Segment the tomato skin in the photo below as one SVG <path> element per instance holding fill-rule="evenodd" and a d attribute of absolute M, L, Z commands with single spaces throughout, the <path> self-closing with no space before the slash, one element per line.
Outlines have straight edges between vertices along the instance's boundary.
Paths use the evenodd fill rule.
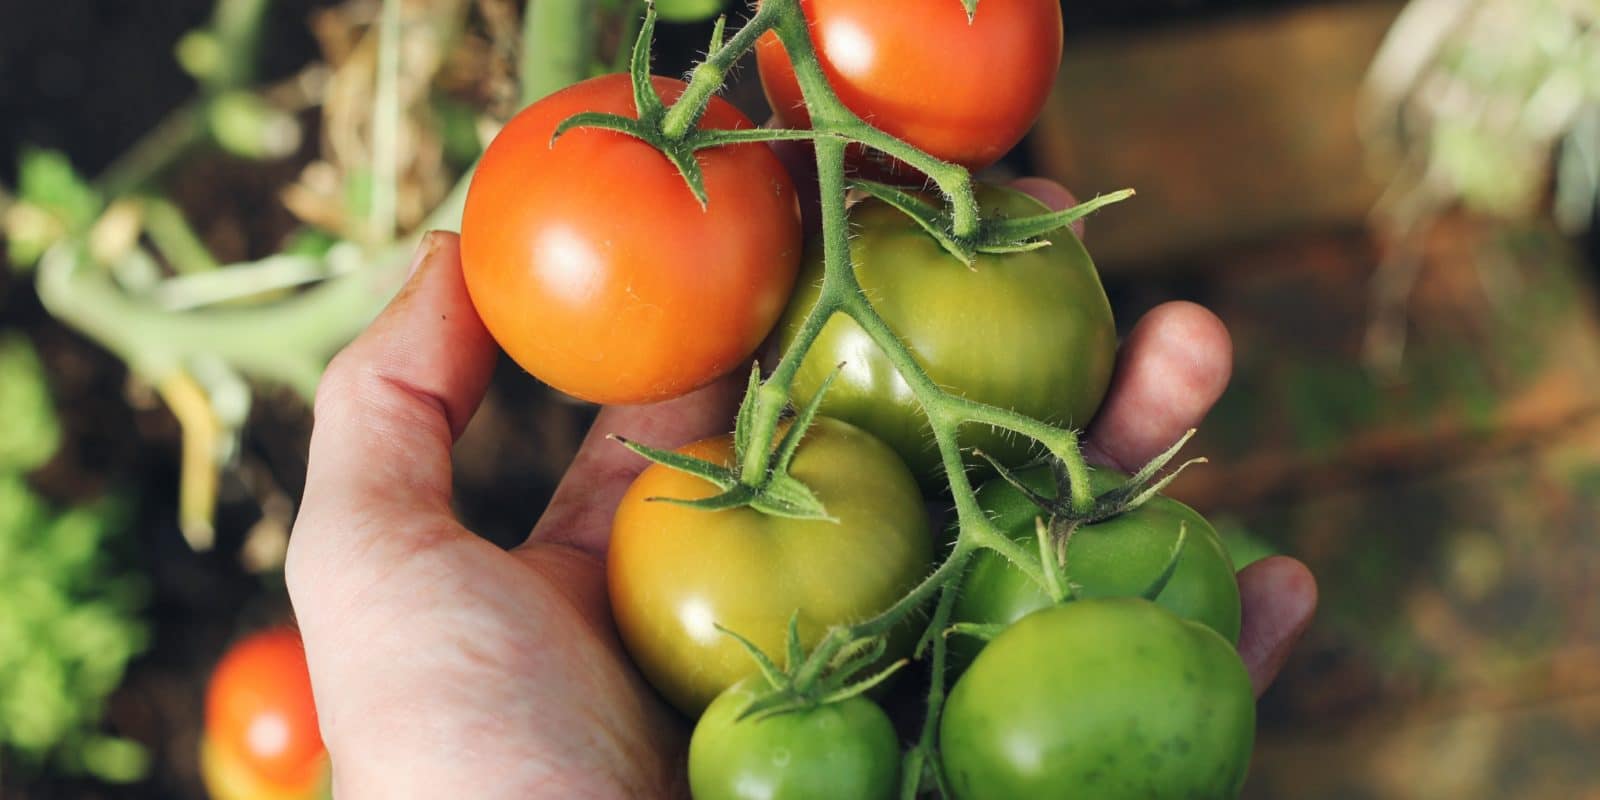
<path fill-rule="evenodd" d="M 809 649 L 832 624 L 862 620 L 898 601 L 930 568 L 932 545 L 925 508 L 913 477 L 889 448 L 861 430 L 835 420 L 817 418 L 795 456 L 790 473 L 811 488 L 838 523 L 774 518 L 746 508 L 712 512 L 647 500 L 653 497 L 695 499 L 712 495 L 716 489 L 702 479 L 653 464 L 629 487 L 616 512 L 608 557 L 608 581 L 613 615 L 625 646 L 647 679 L 674 705 L 692 717 L 728 686 L 757 671 L 749 653 L 732 638 L 714 629 L 717 623 L 746 637 L 768 654 L 783 654 L 788 621 L 797 608 L 801 642 Z M 731 460 L 731 436 L 692 443 L 680 451 L 725 464 Z M 905 652 L 916 632 L 908 624 L 899 638 L 892 637 L 889 659 Z"/>
<path fill-rule="evenodd" d="M 224 765 L 216 774 L 246 775 L 259 788 L 245 797 L 311 796 L 326 779 L 327 759 L 319 729 L 303 647 L 297 632 L 287 628 L 273 628 L 250 635 L 230 648 L 215 668 L 206 694 L 205 733 L 213 765 Z M 221 794 L 224 790 L 214 786 L 213 793 Z"/>
<path fill-rule="evenodd" d="M 955 0 L 801 0 L 816 51 L 830 85 L 844 105 L 876 127 L 940 159 L 978 170 L 993 164 L 1022 138 L 1040 113 L 1059 68 L 1062 51 L 1062 16 L 1057 0 L 983 0 L 970 24 L 963 5 Z M 794 127 L 808 127 L 810 120 L 786 50 L 773 32 L 758 39 L 756 50 L 763 87 L 780 123 Z M 904 171 L 891 160 L 874 152 L 880 172 Z"/>
<path fill-rule="evenodd" d="M 1081 428 L 1088 423 L 1106 393 L 1115 359 L 1116 333 L 1111 309 L 1090 257 L 1069 229 L 1055 232 L 1052 246 L 1025 253 L 977 256 L 971 269 L 947 253 L 913 221 L 888 205 L 870 199 L 852 209 L 851 253 L 857 279 L 881 315 L 937 384 L 975 400 L 1009 408 L 1036 418 Z M 854 321 L 838 314 L 828 322 L 794 378 L 793 393 L 797 403 L 808 402 L 839 363 L 845 364 L 822 402 L 823 413 L 856 424 L 889 443 L 925 482 L 934 483 L 943 470 L 925 415 L 892 364 Z M 824 255 L 819 241 L 809 248 L 793 298 L 780 325 L 781 345 L 786 351 L 820 291 Z M 1031 442 L 970 425 L 960 432 L 963 447 L 978 447 L 1008 465 L 1026 461 Z M 1037 200 L 1007 187 L 979 186 L 978 199 L 986 215 L 1020 216 L 1047 211 Z"/>
<path fill-rule="evenodd" d="M 577 112 L 591 111 L 636 116 L 628 75 L 617 74 L 587 80 L 540 100 L 515 116 L 488 147 L 469 188 L 462 223 L 461 257 L 469 295 L 490 334 L 523 368 L 558 390 L 593 402 L 630 404 L 664 400 L 701 387 L 745 362 L 768 333 L 790 292 L 801 247 L 799 208 L 792 183 L 772 151 L 763 144 L 744 144 L 699 151 L 709 202 L 702 210 L 678 170 L 652 146 L 620 133 L 590 128 L 570 130 L 551 146 L 555 126 Z M 700 127 L 723 129 L 750 128 L 752 123 L 724 99 L 713 98 Z M 685 88 L 681 81 L 653 78 L 658 93 L 669 103 Z"/>
<path fill-rule="evenodd" d="M 1139 508 L 1108 520 L 1079 528 L 1068 543 L 1067 574 L 1081 598 L 1138 596 L 1161 574 L 1176 543 L 1180 523 L 1187 529 L 1186 544 L 1177 569 L 1155 602 L 1181 617 L 1206 625 L 1231 643 L 1238 641 L 1241 619 L 1240 597 L 1233 564 L 1215 528 L 1191 507 L 1160 495 Z M 1026 575 L 996 553 L 987 550 L 974 555 L 952 614 L 952 622 L 1008 624 L 1051 604 L 1049 597 Z M 1035 519 L 1043 512 L 1015 488 L 998 477 L 981 486 L 978 493 L 980 504 L 1003 532 L 1035 552 Z M 1028 485 L 1045 496 L 1054 496 L 1054 482 L 1047 468 L 1034 468 L 1017 475 Z M 1127 476 L 1099 468 L 1091 473 L 1091 486 L 1096 495 L 1121 484 Z M 951 643 L 956 665 L 968 663 L 982 644 L 972 637 L 956 637 Z"/>
<path fill-rule="evenodd" d="M 760 675 L 741 680 L 716 697 L 694 728 L 689 748 L 689 778 L 692 796 L 697 800 L 818 800 L 825 798 L 851 798 L 855 800 L 886 800 L 897 796 L 900 756 L 897 735 L 886 713 L 870 700 L 859 696 L 839 703 L 762 718 L 736 719 L 750 704 L 771 689 Z"/>
<path fill-rule="evenodd" d="M 1179 619 L 1159 606 L 1136 597 L 1077 601 L 1032 613 L 998 635 L 954 685 L 941 719 L 941 750 L 945 772 L 956 798 L 1094 797 L 1098 800 L 1153 800 L 1238 797 L 1245 778 L 1254 736 L 1254 699 L 1248 674 L 1232 646 L 1207 627 Z"/>
<path fill-rule="evenodd" d="M 316 779 L 308 785 L 290 787 L 280 786 L 267 781 L 252 771 L 239 754 L 203 735 L 200 746 L 200 767 L 202 780 L 211 800 L 330 800 L 332 796 L 331 774 L 326 757 L 322 761 L 322 766 Z"/>

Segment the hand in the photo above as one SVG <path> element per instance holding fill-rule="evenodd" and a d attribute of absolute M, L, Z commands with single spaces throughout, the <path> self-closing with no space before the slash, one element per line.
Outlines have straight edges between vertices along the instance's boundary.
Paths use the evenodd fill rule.
<path fill-rule="evenodd" d="M 320 719 L 339 797 L 644 797 L 686 794 L 683 767 L 687 730 L 634 671 L 617 638 L 608 611 L 604 566 L 612 511 L 644 461 L 603 437 L 612 433 L 666 448 L 729 430 L 744 375 L 656 406 L 604 408 L 546 511 L 526 542 L 506 553 L 461 527 L 451 510 L 451 446 L 483 398 L 497 351 L 472 309 L 463 283 L 455 236 L 435 233 L 424 239 L 409 283 L 368 330 L 333 361 L 319 388 L 305 495 L 288 554 L 287 583 L 306 647 Z M 1150 311 L 1124 342 L 1111 391 L 1087 438 L 1092 461 L 1124 469 L 1141 464 L 1202 419 L 1228 382 L 1232 346 L 1220 320 L 1195 304 L 1170 303 Z M 1308 621 L 1316 598 L 1312 577 L 1300 563 L 1282 557 L 1261 561 L 1239 574 L 1245 609 L 1240 647 L 1258 693 L 1271 681 Z M 1072 202 L 1060 186 L 1031 179 L 1018 185 L 1057 207 Z"/>

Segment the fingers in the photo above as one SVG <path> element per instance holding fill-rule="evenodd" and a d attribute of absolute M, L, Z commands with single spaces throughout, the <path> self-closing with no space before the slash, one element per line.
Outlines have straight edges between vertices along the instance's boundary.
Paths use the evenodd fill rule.
<path fill-rule="evenodd" d="M 374 540 L 397 537 L 406 529 L 423 530 L 419 522 L 438 517 L 450 518 L 451 446 L 481 401 L 495 361 L 496 348 L 472 308 L 462 277 L 456 236 L 437 232 L 424 237 L 407 284 L 366 331 L 333 360 L 318 387 L 305 493 L 291 542 L 287 575 L 290 587 L 324 584 L 330 570 L 371 548 Z"/>
<path fill-rule="evenodd" d="M 1197 427 L 1225 389 L 1232 371 L 1232 343 L 1224 324 L 1207 309 L 1190 302 L 1170 302 L 1154 308 L 1140 320 L 1121 347 L 1110 388 L 1098 414 L 1088 429 L 1088 450 L 1092 459 L 1124 471 L 1133 471 L 1169 447 L 1189 429 Z"/>
<path fill-rule="evenodd" d="M 649 464 L 646 460 L 607 437 L 614 435 L 658 448 L 673 448 L 709 436 L 728 433 L 732 428 L 734 414 L 748 375 L 738 370 L 709 386 L 673 400 L 645 406 L 610 406 L 602 409 L 527 543 L 556 543 L 574 546 L 603 558 L 609 540 L 611 520 L 615 508 L 633 479 Z"/>
<path fill-rule="evenodd" d="M 1243 610 L 1242 628 L 1238 648 L 1249 672 L 1255 693 L 1259 697 L 1275 678 L 1292 649 L 1311 621 L 1318 599 L 1316 583 L 1308 569 L 1300 562 L 1288 557 L 1276 556 L 1259 561 L 1240 571 L 1238 576 Z"/>

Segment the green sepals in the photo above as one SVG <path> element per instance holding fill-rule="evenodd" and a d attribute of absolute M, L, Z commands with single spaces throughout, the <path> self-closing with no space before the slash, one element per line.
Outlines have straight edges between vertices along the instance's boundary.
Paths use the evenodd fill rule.
<path fill-rule="evenodd" d="M 971 249 L 951 234 L 952 218 L 949 213 L 931 204 L 914 194 L 890 185 L 867 180 L 850 180 L 849 185 L 899 210 L 916 222 L 948 252 L 970 268 L 972 264 Z"/>
<path fill-rule="evenodd" d="M 995 244 L 982 244 L 975 247 L 976 252 L 986 254 L 997 254 L 1002 255 L 1029 252 L 1049 247 L 1052 243 L 1047 240 L 1037 240 L 1037 239 L 1013 243 Z"/>
<path fill-rule="evenodd" d="M 714 627 L 721 633 L 731 637 L 744 648 L 756 663 L 762 675 L 769 683 L 773 689 L 780 690 L 786 686 L 786 671 L 781 669 L 756 645 L 748 639 L 736 632 L 718 623 L 714 623 Z M 791 620 L 791 630 L 795 627 L 796 614 Z"/>
<path fill-rule="evenodd" d="M 947 638 L 952 635 L 962 635 L 974 637 L 986 642 L 990 641 L 1001 633 L 1009 625 L 1002 623 L 973 623 L 959 622 L 951 625 L 945 630 L 944 634 Z"/>
<path fill-rule="evenodd" d="M 961 0 L 966 11 L 969 23 L 973 21 L 978 7 L 979 0 Z"/>
<path fill-rule="evenodd" d="M 1186 522 L 1180 521 L 1178 535 L 1168 560 L 1159 574 L 1139 596 L 1153 603 L 1166 587 L 1175 573 L 1187 542 L 1188 534 Z"/>
<path fill-rule="evenodd" d="M 843 366 L 841 362 L 822 382 L 812 398 L 805 406 L 797 410 L 796 417 L 779 444 L 773 460 L 772 472 L 776 475 L 787 475 L 805 434 L 813 423 L 818 412 L 822 401 Z"/>
<path fill-rule="evenodd" d="M 1068 226 L 1107 206 L 1132 197 L 1136 193 L 1131 189 L 1125 189 L 1113 193 L 1102 195 L 1064 210 L 1024 217 L 987 221 L 984 227 L 984 246 L 999 246 L 1009 243 L 1025 243 L 1051 232 Z"/>
<path fill-rule="evenodd" d="M 974 449 L 972 454 L 987 461 L 1000 477 L 1036 506 L 1048 510 L 1053 510 L 1058 501 L 1054 498 L 1040 494 L 1025 482 L 1012 470 L 999 462 L 986 452 L 980 449 Z M 1065 475 L 1065 469 L 1060 469 L 1057 473 L 1057 498 L 1069 496 L 1067 492 L 1062 490 L 1061 477 Z M 1025 469 L 1032 465 L 1024 465 Z"/>
<path fill-rule="evenodd" d="M 756 505 L 759 499 L 756 491 L 748 486 L 737 485 L 714 496 L 694 500 L 666 497 L 656 497 L 646 498 L 650 502 L 658 502 L 706 511 L 721 511 Z"/>
<path fill-rule="evenodd" d="M 552 134 L 548 145 L 553 147 L 559 138 L 572 129 L 580 127 L 605 129 L 631 136 L 647 142 L 651 141 L 649 131 L 640 121 L 619 115 L 600 112 L 580 112 L 560 122 Z"/>
<path fill-rule="evenodd" d="M 734 440 L 736 460 L 741 460 L 750 447 L 750 429 L 754 422 L 756 397 L 761 384 L 761 370 L 759 362 L 754 362 L 752 366 L 745 394 L 737 411 L 734 433 Z"/>
<path fill-rule="evenodd" d="M 830 515 L 818 497 L 801 481 L 785 473 L 774 473 L 760 490 L 750 490 L 751 496 L 745 505 L 768 515 L 785 518 L 823 521 L 837 523 L 838 519 Z"/>
<path fill-rule="evenodd" d="M 656 11 L 653 3 L 647 3 L 644 20 L 634 43 L 630 65 L 633 92 L 639 120 L 653 124 L 658 123 L 665 110 L 662 100 L 655 90 L 651 78 L 650 64 L 652 55 L 651 50 L 656 19 Z"/>
<path fill-rule="evenodd" d="M 686 136 L 684 141 L 691 149 L 696 151 L 724 146 L 751 143 L 764 143 L 778 141 L 809 141 L 825 135 L 809 129 L 761 128 L 732 129 L 696 129 Z"/>
<path fill-rule="evenodd" d="M 805 659 L 804 649 L 799 639 L 798 626 L 799 613 L 797 608 L 791 615 L 786 631 L 785 643 L 786 649 L 786 669 L 792 671 L 798 669 Z"/>
<path fill-rule="evenodd" d="M 673 451 L 653 448 L 637 443 L 620 436 L 614 435 L 610 437 L 637 454 L 653 462 L 675 470 L 691 474 L 701 478 L 724 490 L 729 490 L 739 485 L 737 475 L 727 467 L 702 459 Z"/>
<path fill-rule="evenodd" d="M 678 169 L 702 209 L 707 209 L 709 199 L 705 188 L 703 173 L 693 148 L 680 142 L 668 144 L 662 148 L 662 152 Z"/>
<path fill-rule="evenodd" d="M 1085 521 L 1097 522 L 1140 507 L 1161 492 L 1189 466 L 1208 462 L 1204 457 L 1191 459 L 1181 464 L 1159 480 L 1152 480 L 1166 466 L 1196 433 L 1195 429 L 1190 429 L 1173 445 L 1147 463 L 1123 484 L 1097 497 Z"/>
<path fill-rule="evenodd" d="M 723 48 L 725 41 L 725 35 L 727 18 L 725 14 L 719 14 L 715 21 L 707 53 L 715 53 Z"/>

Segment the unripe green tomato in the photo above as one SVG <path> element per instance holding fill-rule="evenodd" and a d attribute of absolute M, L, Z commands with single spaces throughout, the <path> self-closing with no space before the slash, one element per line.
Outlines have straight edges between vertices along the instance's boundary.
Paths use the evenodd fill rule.
<path fill-rule="evenodd" d="M 655 6 L 659 19 L 670 22 L 695 22 L 710 19 L 722 11 L 724 5 L 723 0 L 656 0 Z"/>
<path fill-rule="evenodd" d="M 1234 647 L 1209 628 L 1182 619 L 1141 598 L 1080 600 L 1030 614 L 997 636 L 953 687 L 941 721 L 941 750 L 945 775 L 956 798 L 1093 798 L 1097 800 L 1218 800 L 1237 797 L 1246 775 L 1254 737 L 1255 712 L 1251 681 Z"/>
<path fill-rule="evenodd" d="M 689 776 L 692 795 L 697 800 L 871 800 L 894 798 L 898 789 L 900 754 L 895 731 L 885 712 L 869 699 L 860 696 L 837 703 L 764 717 L 737 718 L 746 708 L 768 690 L 765 679 L 755 675 L 732 686 L 714 700 L 695 727 L 689 747 Z"/>
<path fill-rule="evenodd" d="M 1160 495 L 1138 508 L 1102 522 L 1080 527 L 1069 540 L 1065 574 L 1080 598 L 1138 596 L 1157 579 L 1168 562 L 1183 525 L 1187 539 L 1175 570 L 1155 602 L 1181 617 L 1209 626 L 1231 643 L 1237 643 L 1241 621 L 1241 603 L 1234 566 L 1214 527 L 1192 508 Z M 974 556 L 951 616 L 954 622 L 1006 624 L 1052 604 L 1048 596 L 1038 584 L 996 552 L 985 550 Z M 979 487 L 978 502 L 1000 529 L 1035 553 L 1035 519 L 1044 513 L 1013 486 L 998 477 Z M 1022 471 L 1018 476 L 1033 490 L 1053 497 L 1055 484 L 1047 467 Z M 961 635 L 951 639 L 953 665 L 959 670 L 981 647 L 980 640 Z M 1098 495 L 1124 482 L 1127 476 L 1099 468 L 1091 473 L 1091 490 Z"/>
<path fill-rule="evenodd" d="M 951 255 L 902 211 L 870 199 L 852 208 L 850 249 L 858 281 L 878 311 L 936 383 L 951 392 L 1065 426 L 1082 428 L 1091 420 L 1107 389 L 1115 357 L 1116 333 L 1109 303 L 1088 253 L 1068 228 L 1050 234 L 1053 245 L 1025 253 L 978 256 L 970 268 Z M 941 461 L 923 411 L 892 364 L 854 321 L 838 314 L 828 322 L 794 378 L 793 393 L 796 404 L 808 403 L 838 364 L 844 365 L 823 401 L 821 412 L 864 428 L 893 446 L 927 485 L 937 482 Z M 790 347 L 802 320 L 818 298 L 824 269 L 822 245 L 811 241 L 793 295 L 779 327 L 783 349 Z M 977 425 L 960 430 L 962 446 L 979 448 L 1007 464 L 1015 465 L 1027 459 L 1032 442 Z M 1007 188 L 980 186 L 976 195 L 985 216 L 1018 217 L 1049 210 L 1033 197 Z"/>

